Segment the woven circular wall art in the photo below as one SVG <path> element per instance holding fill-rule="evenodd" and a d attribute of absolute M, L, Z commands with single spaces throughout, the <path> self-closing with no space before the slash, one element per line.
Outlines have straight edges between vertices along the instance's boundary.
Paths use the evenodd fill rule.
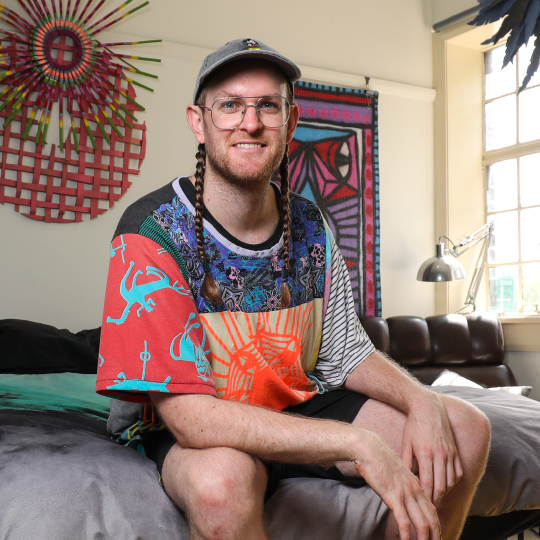
<path fill-rule="evenodd" d="M 16 211 L 31 219 L 59 223 L 79 222 L 86 218 L 94 218 L 111 208 L 130 186 L 129 175 L 137 175 L 145 155 L 146 127 L 136 116 L 143 108 L 136 100 L 135 86 L 153 90 L 126 75 L 130 73 L 153 78 L 158 77 L 133 67 L 129 60 L 161 61 L 157 59 L 116 53 L 111 47 L 158 42 L 162 40 L 130 42 L 102 43 L 95 38 L 101 32 L 147 5 L 148 1 L 122 12 L 134 0 L 128 0 L 100 17 L 98 12 L 106 0 L 18 0 L 24 11 L 19 14 L 0 3 L 0 19 L 10 26 L 10 30 L 0 30 L 0 203 L 14 204 Z M 59 144 L 46 144 L 53 128 Z"/>

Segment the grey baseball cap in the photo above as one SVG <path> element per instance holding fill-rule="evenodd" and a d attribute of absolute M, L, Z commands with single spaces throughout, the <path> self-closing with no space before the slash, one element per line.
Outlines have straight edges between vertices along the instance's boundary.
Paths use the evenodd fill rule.
<path fill-rule="evenodd" d="M 259 41 L 247 38 L 245 39 L 239 39 L 229 42 L 212 53 L 205 58 L 201 67 L 196 83 L 193 98 L 193 103 L 196 103 L 199 94 L 208 76 L 216 70 L 226 64 L 234 61 L 248 59 L 261 59 L 271 62 L 281 69 L 291 85 L 301 77 L 301 71 L 295 64 L 272 48 Z"/>

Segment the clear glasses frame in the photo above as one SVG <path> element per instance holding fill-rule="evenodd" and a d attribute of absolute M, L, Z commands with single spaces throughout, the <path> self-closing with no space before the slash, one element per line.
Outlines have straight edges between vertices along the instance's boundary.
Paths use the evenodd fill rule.
<path fill-rule="evenodd" d="M 213 103 L 211 108 L 203 105 L 197 105 L 201 108 L 207 110 L 211 113 L 211 118 L 215 127 L 220 130 L 233 130 L 239 127 L 244 120 L 246 112 L 248 107 L 254 107 L 256 111 L 259 120 L 263 126 L 272 129 L 279 128 L 287 124 L 290 117 L 291 108 L 296 105 L 289 103 L 287 99 L 283 96 L 242 97 L 231 97 L 218 98 Z M 240 101 L 243 105 L 243 109 L 237 123 L 229 127 L 220 127 L 216 122 L 214 116 L 214 110 L 217 104 L 229 100 L 235 100 Z M 279 98 L 283 100 L 286 108 L 286 115 L 282 123 L 275 125 L 270 125 L 265 124 L 265 120 L 261 116 L 261 110 L 260 106 L 262 100 L 268 100 L 275 98 Z M 244 101 L 247 99 L 257 99 L 256 104 L 248 104 Z"/>

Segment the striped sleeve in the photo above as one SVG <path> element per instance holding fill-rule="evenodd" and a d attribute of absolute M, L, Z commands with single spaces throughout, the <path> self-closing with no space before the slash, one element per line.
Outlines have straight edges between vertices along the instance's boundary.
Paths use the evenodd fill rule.
<path fill-rule="evenodd" d="M 331 243 L 331 282 L 327 308 L 323 322 L 321 346 L 315 370 L 330 386 L 334 387 L 342 385 L 353 370 L 376 349 L 361 325 L 355 310 L 349 274 L 339 248 L 330 234 L 328 239 Z"/>

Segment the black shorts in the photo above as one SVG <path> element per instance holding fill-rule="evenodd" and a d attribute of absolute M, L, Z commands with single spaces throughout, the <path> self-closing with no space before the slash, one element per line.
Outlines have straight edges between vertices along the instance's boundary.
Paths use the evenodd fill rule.
<path fill-rule="evenodd" d="M 344 389 L 338 389 L 323 394 L 319 394 L 306 402 L 286 408 L 283 412 L 291 413 L 309 417 L 335 420 L 352 423 L 360 409 L 369 398 L 364 395 Z M 362 477 L 345 477 L 336 466 L 326 467 L 315 465 L 265 462 L 268 472 L 268 484 L 266 494 L 267 500 L 276 490 L 281 479 L 304 477 L 312 477 L 339 480 L 349 485 L 357 487 L 367 485 Z M 143 439 L 143 444 L 146 455 L 155 462 L 160 473 L 166 456 L 176 441 L 172 434 L 167 430 L 146 433 Z"/>

